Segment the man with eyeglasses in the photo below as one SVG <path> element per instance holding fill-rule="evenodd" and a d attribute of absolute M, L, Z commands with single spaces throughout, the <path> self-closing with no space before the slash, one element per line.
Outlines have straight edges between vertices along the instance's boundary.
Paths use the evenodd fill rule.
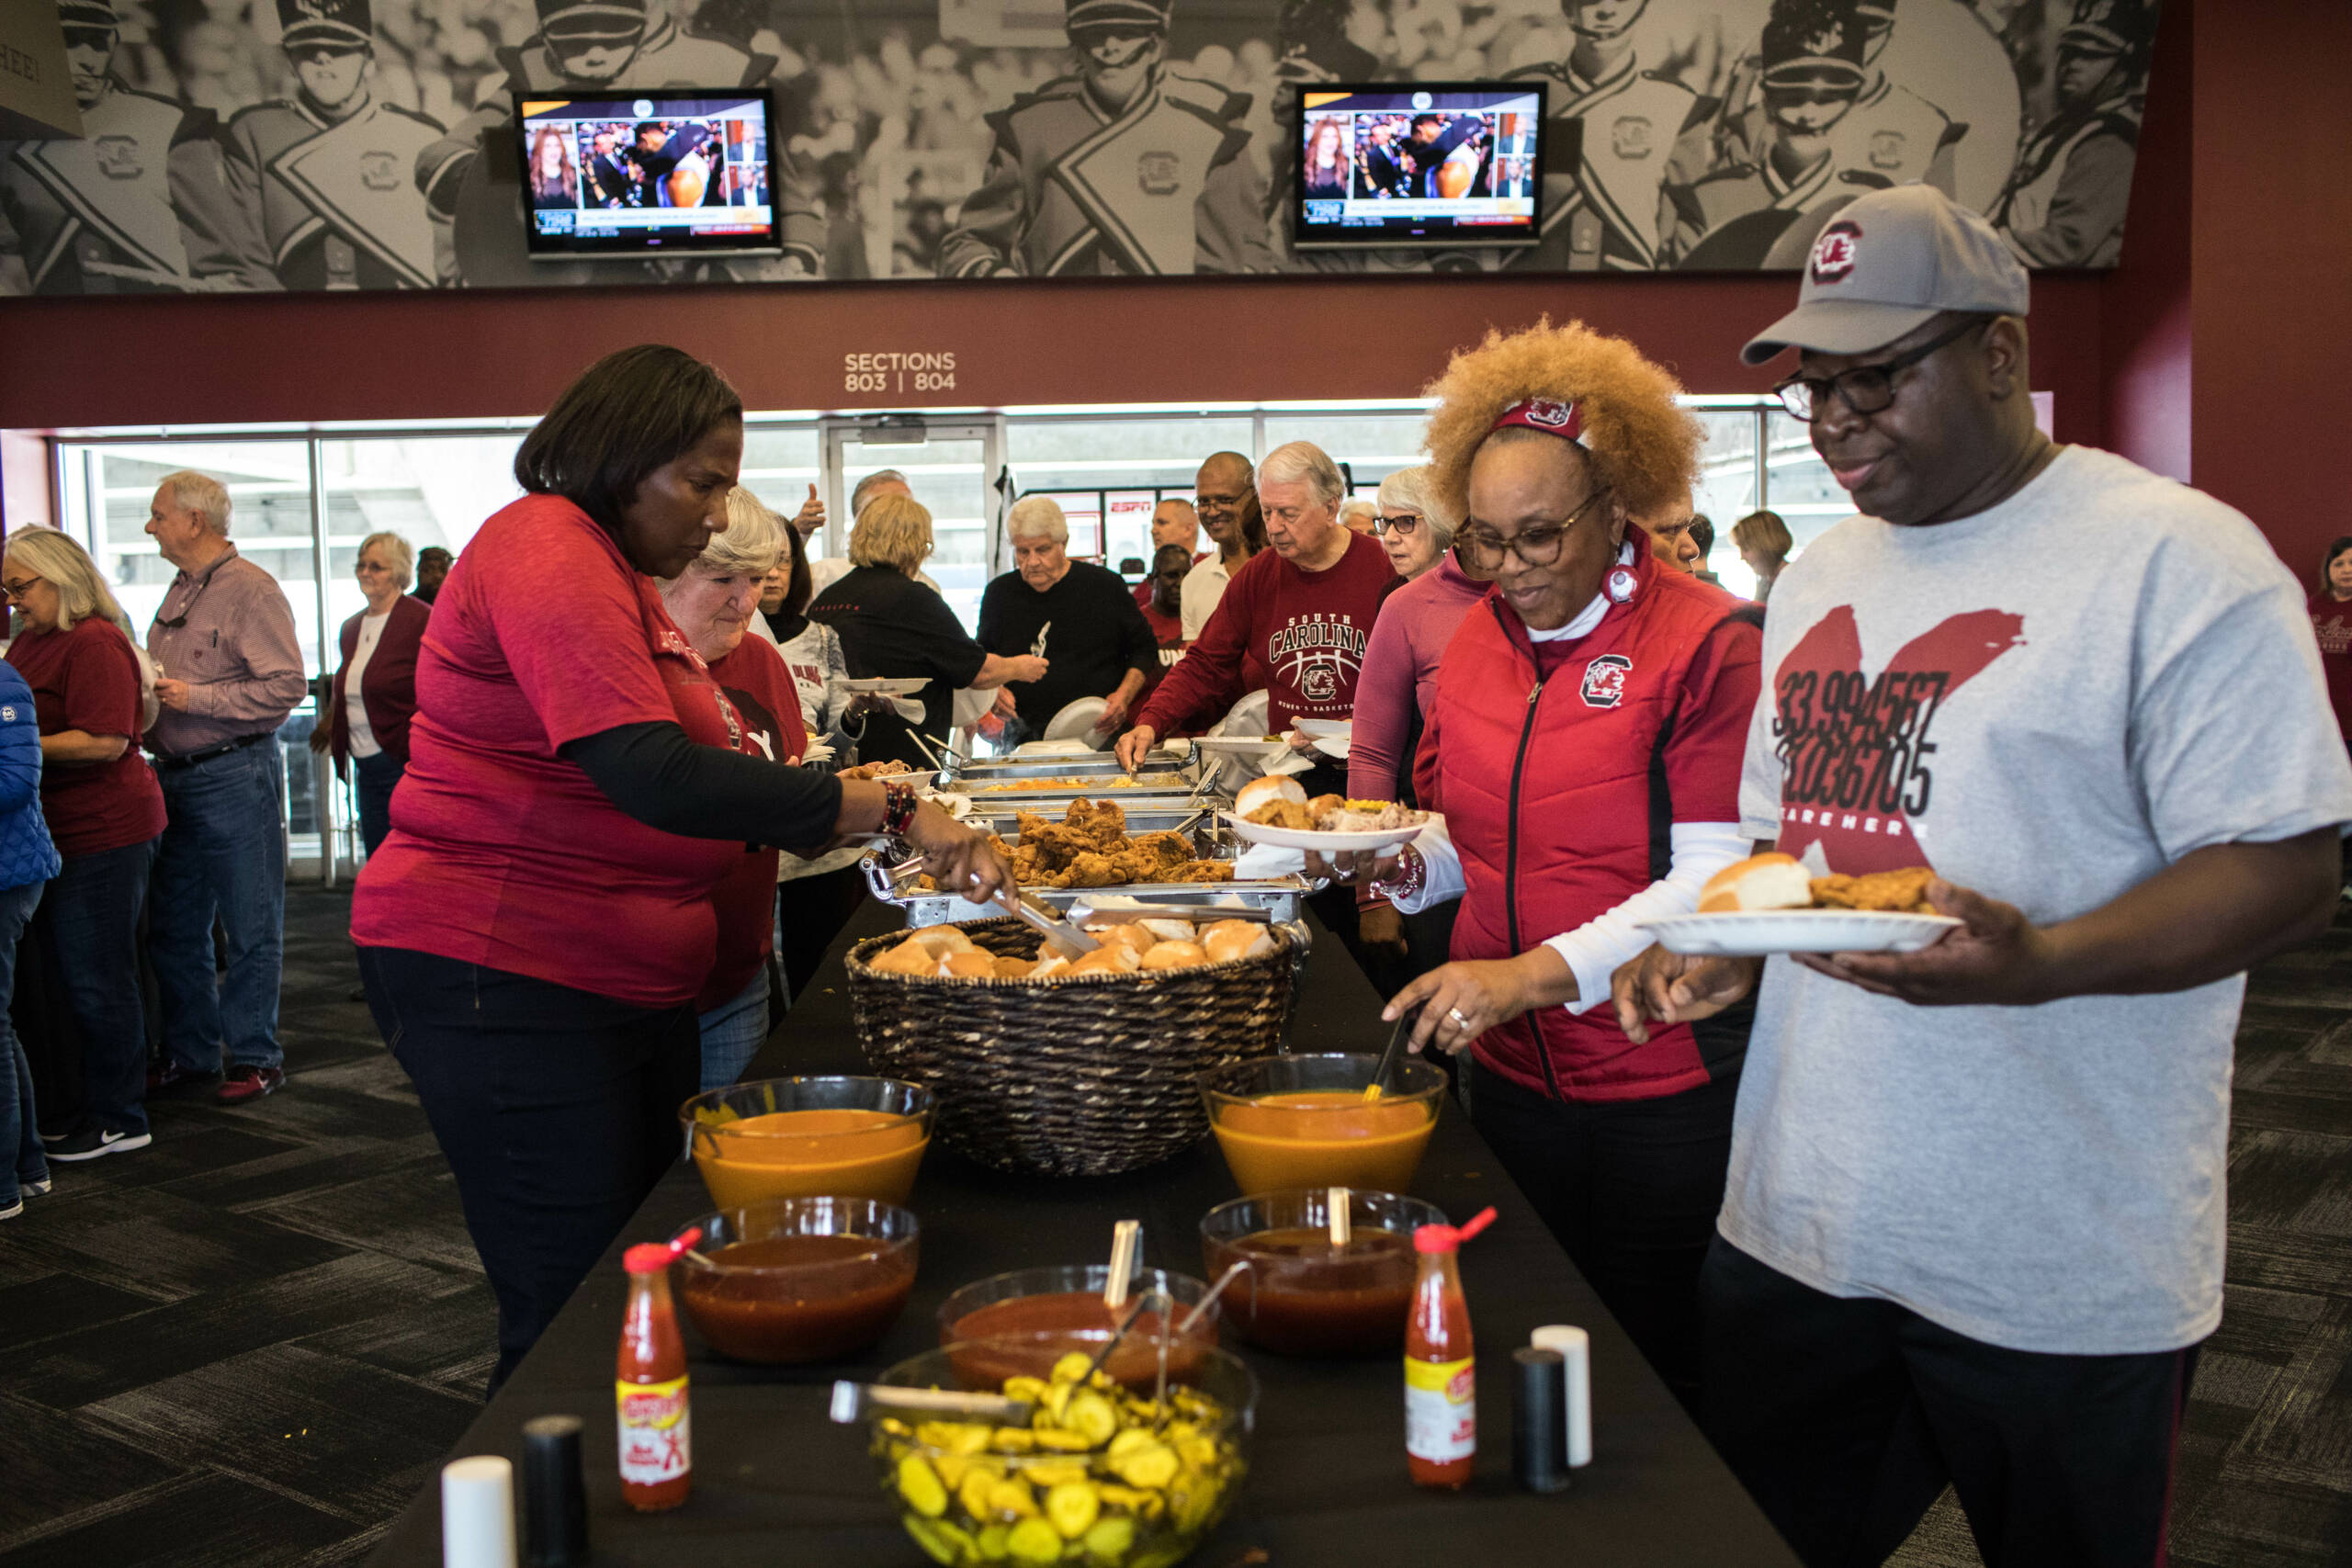
<path fill-rule="evenodd" d="M 1150 525 L 1153 569 L 1132 591 L 1136 603 L 1148 615 L 1155 593 L 1160 551 L 1172 545 L 1182 549 L 1189 568 L 1207 558 L 1207 552 L 1200 550 L 1200 523 L 1193 504 L 1179 496 L 1160 499 L 1154 509 Z"/>
<path fill-rule="evenodd" d="M 228 536 L 232 502 L 225 487 L 209 476 L 185 471 L 164 477 L 154 493 L 146 529 L 176 572 L 149 630 L 146 649 L 161 671 L 154 688 L 162 711 L 147 736 L 168 814 L 153 874 L 150 947 L 164 1006 L 164 1058 L 148 1076 L 149 1099 L 186 1096 L 219 1085 L 216 1098 L 227 1104 L 254 1100 L 284 1084 L 283 1053 L 276 1034 L 282 964 L 285 843 L 282 805 L 285 763 L 274 736 L 307 690 L 291 608 L 274 577 L 239 553 Z M 215 919 L 227 932 L 228 968 L 216 982 Z"/>
<path fill-rule="evenodd" d="M 1183 636 L 1187 644 L 1198 639 L 1235 572 L 1265 545 L 1262 519 L 1255 489 L 1255 474 L 1250 459 L 1235 452 L 1218 452 L 1204 461 L 1196 474 L 1196 513 L 1202 529 L 1216 547 L 1216 553 L 1197 562 L 1186 578 L 1181 596 Z"/>
<path fill-rule="evenodd" d="M 2055 444 L 2037 430 L 2029 394 L 2026 273 L 1989 224 L 1927 186 L 1909 186 L 1853 202 L 1815 245 L 1796 309 L 1746 348 L 1749 364 L 1800 351 L 1780 395 L 1860 512 L 1816 539 L 1775 582 L 1740 802 L 1744 835 L 1802 859 L 1819 875 L 1930 867 L 1927 900 L 1953 924 L 1925 950 L 1697 959 L 1651 950 L 1618 971 L 1611 996 L 1630 1036 L 1758 994 L 1724 1208 L 1703 1275 L 1710 1438 L 1809 1565 L 1878 1562 L 1952 1483 L 1988 1563 L 2142 1564 L 2161 1560 L 2176 1438 L 2198 1350 L 2221 1316 L 2232 1045 L 2248 965 L 2325 929 L 2335 906 L 2352 783 L 2297 584 L 2245 516 L 2109 453 Z"/>

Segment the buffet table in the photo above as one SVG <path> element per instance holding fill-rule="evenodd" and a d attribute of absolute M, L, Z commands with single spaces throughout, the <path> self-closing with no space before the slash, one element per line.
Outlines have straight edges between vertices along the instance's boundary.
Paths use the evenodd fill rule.
<path fill-rule="evenodd" d="M 1480 1447 L 1475 1483 L 1456 1495 L 1419 1492 L 1405 1479 L 1401 1371 L 1394 1357 L 1344 1362 L 1283 1358 L 1236 1346 L 1262 1383 L 1249 1479 L 1219 1530 L 1189 1561 L 1200 1568 L 1371 1566 L 1400 1562 L 1772 1565 L 1797 1562 L 1613 1323 L 1456 1106 L 1446 1107 L 1412 1190 L 1459 1222 L 1491 1202 L 1499 1220 L 1462 1255 L 1479 1350 Z M 1147 1264 L 1200 1276 L 1199 1217 L 1237 1190 L 1210 1139 L 1174 1160 L 1122 1178 L 1063 1182 L 1001 1176 L 933 1147 L 910 1201 L 922 1226 L 921 1271 L 906 1313 L 867 1361 L 853 1366 L 767 1370 L 704 1357 L 691 1332 L 694 1494 L 675 1513 L 639 1517 L 619 1502 L 611 1380 L 626 1280 L 618 1258 L 625 1244 L 662 1239 L 711 1205 L 695 1168 L 683 1162 L 664 1181 L 450 1456 L 521 1453 L 521 1424 L 543 1414 L 583 1416 L 591 1534 L 598 1563 L 891 1565 L 910 1568 L 929 1561 L 899 1527 L 880 1489 L 864 1427 L 833 1427 L 823 1414 L 832 1379 L 869 1374 L 937 1343 L 934 1311 L 954 1288 L 1009 1269 L 1104 1260 L 1116 1219 L 1143 1219 Z M 1546 1323 L 1579 1324 L 1591 1331 L 1594 1460 L 1555 1497 L 1521 1493 L 1511 1480 L 1510 1351 Z M 830 956 L 829 967 L 746 1076 L 865 1071 L 850 1019 L 840 956 L 849 942 L 895 925 L 897 911 L 867 907 Z M 1291 1035 L 1297 1051 L 1378 1051 L 1387 1039 L 1378 998 L 1339 942 L 1319 928 Z M 440 1562 L 438 1482 L 414 1498 L 373 1556 L 379 1566 Z"/>

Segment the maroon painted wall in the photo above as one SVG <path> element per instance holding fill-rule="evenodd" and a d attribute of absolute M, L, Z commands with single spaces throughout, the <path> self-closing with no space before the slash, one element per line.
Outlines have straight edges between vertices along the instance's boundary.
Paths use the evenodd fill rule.
<path fill-rule="evenodd" d="M 2157 472 L 2188 482 L 2190 478 L 2192 413 L 2190 246 L 2193 225 L 2194 39 L 2192 0 L 2166 0 L 2159 32 L 2121 263 L 2105 283 L 2103 350 L 2107 402 L 2104 445 Z"/>

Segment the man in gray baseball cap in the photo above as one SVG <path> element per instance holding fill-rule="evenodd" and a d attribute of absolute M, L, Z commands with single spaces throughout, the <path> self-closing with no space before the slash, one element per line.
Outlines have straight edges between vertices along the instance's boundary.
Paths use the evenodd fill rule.
<path fill-rule="evenodd" d="M 1737 959 L 1644 953 L 1615 976 L 1611 998 L 1629 1038 L 1758 996 L 1718 1231 L 1702 1275 L 1705 1426 L 1715 1446 L 1810 1568 L 1880 1562 L 1951 1483 L 1988 1568 L 2162 1562 L 2177 1435 L 2199 1348 L 2220 1319 L 2232 1059 L 2245 968 L 2329 925 L 2352 786 L 2299 585 L 2245 517 L 2112 454 L 2056 444 L 2036 428 L 2029 397 L 2026 275 L 1986 222 L 1925 186 L 1875 192 L 1841 210 L 1813 248 L 1796 309 L 1747 347 L 1751 363 L 1796 348 L 1797 370 L 1776 389 L 1860 512 L 1811 540 L 1773 585 L 1740 800 L 1745 835 L 1850 883 L 1838 897 L 1873 914 L 1838 940 L 1854 950 Z"/>

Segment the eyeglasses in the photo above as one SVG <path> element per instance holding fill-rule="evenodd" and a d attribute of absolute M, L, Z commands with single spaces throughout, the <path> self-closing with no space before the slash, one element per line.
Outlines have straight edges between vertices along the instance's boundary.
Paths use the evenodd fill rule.
<path fill-rule="evenodd" d="M 19 601 L 25 598 L 34 587 L 38 586 L 43 580 L 37 576 L 15 581 L 0 581 L 0 591 L 4 591 L 7 599 L 11 601 Z"/>
<path fill-rule="evenodd" d="M 1564 539 L 1587 512 L 1610 493 L 1610 487 L 1603 487 L 1589 496 L 1558 525 L 1541 525 L 1524 529 L 1508 540 L 1481 530 L 1464 530 L 1455 535 L 1455 549 L 1464 565 L 1472 570 L 1490 573 L 1502 568 L 1506 552 L 1514 553 L 1529 566 L 1540 568 L 1555 564 L 1562 551 Z"/>
<path fill-rule="evenodd" d="M 1409 536 L 1419 529 L 1424 519 L 1411 512 L 1393 514 L 1375 515 L 1371 532 L 1376 536 L 1385 536 L 1392 530 L 1401 535 Z"/>
<path fill-rule="evenodd" d="M 1895 398 L 1894 377 L 1985 324 L 1982 317 L 1971 317 L 1932 341 L 1880 364 L 1851 368 L 1831 377 L 1791 377 L 1771 389 L 1791 416 L 1811 423 L 1833 392 L 1854 414 L 1866 415 L 1890 408 Z"/>

